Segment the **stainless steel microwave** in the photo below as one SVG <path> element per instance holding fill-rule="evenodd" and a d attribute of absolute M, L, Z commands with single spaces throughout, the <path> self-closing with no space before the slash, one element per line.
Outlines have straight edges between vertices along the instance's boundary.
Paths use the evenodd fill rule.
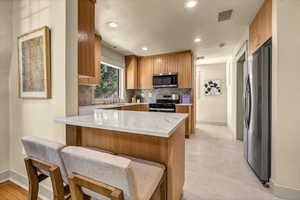
<path fill-rule="evenodd" d="M 175 73 L 171 72 L 169 73 L 162 73 L 154 75 L 153 76 L 153 88 L 177 88 L 178 86 L 178 73 Z"/>

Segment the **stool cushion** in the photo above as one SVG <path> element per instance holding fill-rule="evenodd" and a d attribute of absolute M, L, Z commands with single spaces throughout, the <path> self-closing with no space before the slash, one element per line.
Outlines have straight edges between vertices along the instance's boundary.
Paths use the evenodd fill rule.
<path fill-rule="evenodd" d="M 21 140 L 23 144 L 26 155 L 31 157 L 57 165 L 60 169 L 62 177 L 65 183 L 68 183 L 67 173 L 62 159 L 60 153 L 61 149 L 65 147 L 65 145 L 60 143 L 51 141 L 37 137 L 33 136 L 26 136 L 21 139 Z M 41 171 L 41 172 L 47 175 L 48 175 L 48 173 L 42 170 Z"/>
<path fill-rule="evenodd" d="M 121 156 L 130 159 L 132 162 L 133 175 L 136 185 L 137 195 L 139 200 L 150 200 L 161 180 L 163 176 L 165 170 L 165 166 L 158 163 L 153 162 L 124 155 L 119 155 Z"/>
<path fill-rule="evenodd" d="M 68 174 L 76 173 L 93 179 L 118 188 L 123 191 L 125 200 L 137 200 L 137 193 L 135 189 L 136 188 L 133 179 L 133 173 L 131 163 L 129 159 L 113 155 L 109 153 L 102 152 L 89 149 L 82 147 L 76 147 L 70 146 L 64 148 L 61 152 L 62 157 L 64 161 Z M 94 198 L 104 200 L 102 199 L 108 200 L 108 198 L 96 193 L 89 190 L 83 188 L 84 193 Z"/>
<path fill-rule="evenodd" d="M 61 152 L 68 173 L 70 174 L 74 172 L 93 179 L 123 190 L 125 200 L 150 200 L 158 185 L 165 171 L 165 167 L 160 164 L 127 156 L 118 156 L 81 147 L 65 147 Z M 85 189 L 83 190 L 86 194 L 94 198 L 101 200 L 108 200 L 108 198 Z"/>

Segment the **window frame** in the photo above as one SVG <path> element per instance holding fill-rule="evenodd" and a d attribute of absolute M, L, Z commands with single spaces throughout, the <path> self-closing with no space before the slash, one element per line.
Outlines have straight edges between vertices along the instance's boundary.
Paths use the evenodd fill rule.
<path fill-rule="evenodd" d="M 118 97 L 102 98 L 95 98 L 95 85 L 92 89 L 92 100 L 93 104 L 104 103 L 108 101 L 111 101 L 115 99 L 120 99 L 118 100 L 124 99 L 125 81 L 125 69 L 121 67 L 111 64 L 101 61 L 100 66 L 99 65 L 100 69 L 102 65 L 105 65 L 119 70 L 119 92 L 118 90 L 119 95 Z M 102 82 L 102 80 L 100 80 L 100 85 Z M 101 76 L 100 77 L 101 79 Z"/>

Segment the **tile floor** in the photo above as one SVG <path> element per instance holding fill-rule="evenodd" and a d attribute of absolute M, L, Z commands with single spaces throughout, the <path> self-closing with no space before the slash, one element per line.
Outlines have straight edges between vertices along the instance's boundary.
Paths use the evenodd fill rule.
<path fill-rule="evenodd" d="M 186 177 L 184 189 L 184 195 L 183 200 L 281 200 L 273 196 L 270 191 L 262 186 L 248 166 L 243 157 L 243 143 L 234 141 L 233 136 L 229 130 L 225 127 L 220 126 L 204 125 L 197 125 L 196 133 L 188 140 L 186 140 Z"/>

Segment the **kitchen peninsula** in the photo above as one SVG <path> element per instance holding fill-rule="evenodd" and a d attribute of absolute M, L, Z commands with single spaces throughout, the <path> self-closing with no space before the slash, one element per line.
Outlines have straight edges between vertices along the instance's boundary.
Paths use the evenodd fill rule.
<path fill-rule="evenodd" d="M 167 169 L 167 200 L 180 200 L 183 191 L 185 164 L 185 119 L 189 116 L 186 114 L 164 113 L 150 112 L 143 112 L 116 110 L 96 109 L 93 114 L 87 115 L 68 117 L 55 120 L 56 122 L 66 124 L 67 129 L 66 134 L 66 145 L 95 147 L 118 154 L 122 154 L 160 163 L 164 164 Z"/>

